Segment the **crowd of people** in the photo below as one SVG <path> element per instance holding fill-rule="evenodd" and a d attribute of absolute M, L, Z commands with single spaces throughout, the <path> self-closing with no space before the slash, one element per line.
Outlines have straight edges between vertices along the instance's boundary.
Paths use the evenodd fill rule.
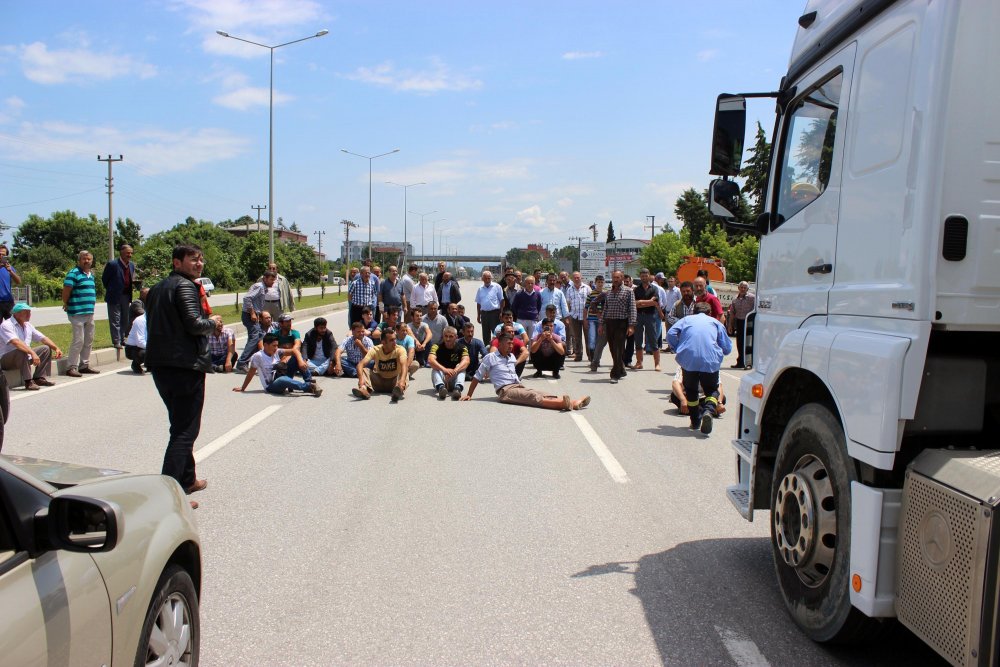
<path fill-rule="evenodd" d="M 199 281 L 205 258 L 195 245 L 175 248 L 171 275 L 133 301 L 134 266 L 131 247 L 122 245 L 119 257 L 107 263 L 102 276 L 113 344 L 123 349 L 135 374 L 151 373 L 172 425 L 162 472 L 172 476 L 190 493 L 206 488 L 194 471 L 193 444 L 198 435 L 206 372 L 246 374 L 235 392 L 247 392 L 256 375 L 264 393 L 323 395 L 316 377 L 344 377 L 357 380 L 352 392 L 358 400 L 368 400 L 375 394 L 388 394 L 392 403 L 403 399 L 423 368 L 432 394 L 439 400 L 469 401 L 480 383 L 491 383 L 499 402 L 558 410 L 578 410 L 590 404 L 591 398 L 546 393 L 521 382 L 529 363 L 536 379 L 547 373 L 557 380 L 568 362 L 585 363 L 593 374 L 599 371 L 605 348 L 610 355 L 610 382 L 615 384 L 652 359 L 654 370 L 661 371 L 661 354 L 675 353 L 679 368 L 672 382 L 672 400 L 693 427 L 710 434 L 712 421 L 726 409 L 718 374 L 723 359 L 732 349 L 729 333 L 736 332 L 738 355 L 735 367 L 744 368 L 743 324 L 755 301 L 744 282 L 726 314 L 705 275 L 678 285 L 674 279 L 642 269 L 636 281 L 621 271 L 612 271 L 607 288 L 603 275 L 586 284 L 578 272 L 522 274 L 518 269 L 507 270 L 499 284 L 487 269 L 474 296 L 475 322 L 467 313 L 458 281 L 441 262 L 433 279 L 411 263 L 402 279 L 394 265 L 385 273 L 368 263 L 353 271 L 348 282 L 349 329 L 339 343 L 325 318 L 317 317 L 303 336 L 294 325 L 294 303 L 287 283 L 271 263 L 243 297 L 241 319 L 246 329 L 246 343 L 239 351 L 236 332 L 213 313 Z M 31 306 L 4 302 L 16 275 L 0 245 L 0 309 L 6 317 L 0 328 L 0 366 L 20 369 L 27 390 L 50 385 L 51 360 L 61 358 L 62 350 L 30 324 Z M 96 296 L 92 254 L 83 250 L 64 282 L 63 303 L 73 330 L 67 374 L 73 376 L 99 372 L 90 366 Z"/>

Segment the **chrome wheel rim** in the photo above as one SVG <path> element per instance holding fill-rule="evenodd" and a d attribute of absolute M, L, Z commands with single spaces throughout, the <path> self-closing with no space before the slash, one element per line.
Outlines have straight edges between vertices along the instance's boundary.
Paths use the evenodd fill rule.
<path fill-rule="evenodd" d="M 785 564 L 794 570 L 802 583 L 811 588 L 819 587 L 826 581 L 832 571 L 837 542 L 837 514 L 833 486 L 827 469 L 819 459 L 812 455 L 806 455 L 798 461 L 792 471 L 782 478 L 777 491 L 773 516 L 776 543 L 778 552 Z"/>
<path fill-rule="evenodd" d="M 155 618 L 148 643 L 146 663 L 147 667 L 185 667 L 191 664 L 193 645 L 190 611 L 186 599 L 178 593 L 173 593 L 163 602 Z"/>

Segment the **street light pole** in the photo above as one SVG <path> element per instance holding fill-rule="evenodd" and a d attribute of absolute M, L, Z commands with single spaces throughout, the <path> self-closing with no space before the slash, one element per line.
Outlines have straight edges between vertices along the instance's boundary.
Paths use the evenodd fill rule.
<path fill-rule="evenodd" d="M 436 233 L 436 223 L 445 221 L 447 219 L 440 219 L 432 221 L 432 255 L 436 256 L 436 248 L 435 243 Z"/>
<path fill-rule="evenodd" d="M 270 51 L 269 105 L 269 150 L 268 203 L 269 243 L 269 262 L 274 263 L 274 231 L 273 216 L 274 212 L 273 199 L 273 177 L 274 173 L 273 160 L 273 95 L 274 87 L 273 83 L 274 67 L 274 51 L 278 48 L 326 35 L 329 31 L 324 29 L 312 35 L 273 46 L 234 36 L 222 30 L 216 30 L 218 35 L 265 48 Z"/>
<path fill-rule="evenodd" d="M 421 255 L 424 259 L 421 261 L 426 261 L 426 257 L 424 245 L 424 216 L 437 212 L 436 210 L 424 213 L 420 213 L 412 211 L 408 212 L 417 215 L 421 216 Z"/>
<path fill-rule="evenodd" d="M 352 152 L 341 148 L 341 152 L 363 158 L 369 160 L 369 205 L 368 226 L 369 230 L 368 247 L 368 259 L 372 260 L 372 161 L 377 158 L 399 152 L 401 150 L 397 148 L 382 154 L 372 156 L 368 156 Z"/>
<path fill-rule="evenodd" d="M 403 187 L 404 191 L 404 230 L 403 259 L 400 268 L 401 273 L 405 271 L 407 252 L 407 194 L 408 188 L 421 185 L 426 185 L 425 181 L 406 185 L 390 181 L 386 181 L 387 184 Z"/>

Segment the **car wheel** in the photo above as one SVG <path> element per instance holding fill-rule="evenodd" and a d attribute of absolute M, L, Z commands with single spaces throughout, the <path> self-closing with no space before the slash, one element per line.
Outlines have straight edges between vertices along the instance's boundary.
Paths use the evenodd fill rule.
<path fill-rule="evenodd" d="M 150 603 L 143 626 L 135 661 L 135 667 L 148 667 L 164 665 L 196 667 L 199 659 L 200 626 L 197 594 L 189 574 L 179 566 L 171 564 L 166 567 L 159 580 L 156 591 Z"/>
<path fill-rule="evenodd" d="M 821 642 L 850 643 L 870 638 L 881 628 L 881 623 L 866 616 L 851 605 L 849 591 L 851 508 L 850 484 L 857 479 L 856 468 L 847 453 L 845 434 L 840 423 L 827 407 L 819 404 L 807 404 L 796 411 L 783 432 L 775 464 L 775 473 L 771 496 L 771 532 L 774 563 L 781 592 L 793 620 L 811 639 Z"/>

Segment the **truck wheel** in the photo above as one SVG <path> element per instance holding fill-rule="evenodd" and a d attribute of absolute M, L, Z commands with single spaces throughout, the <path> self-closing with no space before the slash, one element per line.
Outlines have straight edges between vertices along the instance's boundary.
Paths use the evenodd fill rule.
<path fill-rule="evenodd" d="M 134 663 L 135 667 L 144 667 L 150 665 L 183 665 L 189 667 L 197 667 L 199 660 L 200 628 L 198 600 L 193 583 L 188 573 L 177 565 L 171 564 L 166 567 L 159 580 L 145 618 Z"/>
<path fill-rule="evenodd" d="M 882 624 L 867 617 L 851 605 L 849 589 L 850 531 L 851 508 L 850 485 L 856 478 L 856 469 L 848 455 L 843 427 L 827 407 L 816 403 L 804 405 L 796 411 L 783 432 L 775 464 L 775 472 L 771 495 L 771 535 L 777 579 L 787 607 L 796 624 L 812 639 L 819 642 L 854 642 L 871 637 Z"/>

